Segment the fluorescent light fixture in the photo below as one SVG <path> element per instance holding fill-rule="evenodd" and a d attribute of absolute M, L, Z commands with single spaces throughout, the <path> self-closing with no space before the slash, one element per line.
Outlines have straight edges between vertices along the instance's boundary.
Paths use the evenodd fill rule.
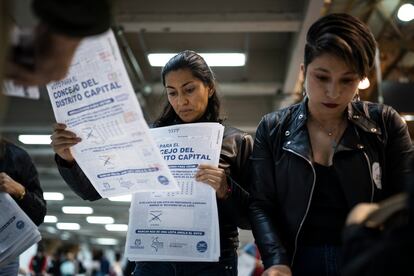
<path fill-rule="evenodd" d="M 51 143 L 50 135 L 19 135 L 18 138 L 19 141 L 25 144 L 30 144 L 47 145 Z"/>
<path fill-rule="evenodd" d="M 211 67 L 235 67 L 244 66 L 246 61 L 246 56 L 242 53 L 199 53 L 205 60 L 207 64 Z M 147 56 L 151 66 L 156 67 L 163 67 L 172 57 L 176 55 L 175 53 L 152 53 Z"/>
<path fill-rule="evenodd" d="M 404 22 L 408 22 L 414 19 L 414 5 L 407 3 L 405 4 L 403 4 L 399 9 L 397 15 L 398 19 Z"/>
<path fill-rule="evenodd" d="M 86 218 L 87 222 L 91 224 L 110 224 L 114 223 L 114 219 L 112 217 L 106 216 L 89 216 L 87 217 Z"/>
<path fill-rule="evenodd" d="M 90 207 L 72 206 L 65 206 L 63 207 L 62 208 L 62 212 L 66 214 L 91 214 L 93 213 L 93 209 Z"/>
<path fill-rule="evenodd" d="M 58 220 L 56 216 L 48 215 L 47 214 L 44 218 L 44 222 L 47 223 L 56 223 Z"/>
<path fill-rule="evenodd" d="M 414 121 L 414 115 L 402 115 L 402 117 L 406 122 L 409 121 Z"/>
<path fill-rule="evenodd" d="M 121 202 L 131 202 L 132 196 L 131 194 L 127 195 L 121 196 L 112 197 L 108 197 L 108 198 L 110 201 Z"/>
<path fill-rule="evenodd" d="M 358 89 L 362 90 L 366 89 L 370 87 L 370 82 L 368 78 L 363 78 L 365 79 L 361 80 L 358 86 Z"/>
<path fill-rule="evenodd" d="M 61 239 L 64 240 L 69 240 L 69 239 L 71 236 L 72 235 L 68 232 L 63 232 L 61 235 Z"/>
<path fill-rule="evenodd" d="M 126 224 L 108 224 L 104 226 L 107 231 L 122 231 L 126 232 L 128 229 L 128 225 Z"/>
<path fill-rule="evenodd" d="M 52 234 L 56 234 L 57 232 L 56 228 L 55 228 L 51 226 L 47 226 L 46 229 L 46 231 Z"/>
<path fill-rule="evenodd" d="M 64 195 L 62 193 L 56 192 L 45 192 L 44 191 L 43 196 L 45 200 L 54 201 L 62 201 L 64 199 Z"/>
<path fill-rule="evenodd" d="M 63 230 L 78 230 L 80 229 L 80 225 L 77 223 L 57 223 L 56 225 L 58 229 Z"/>
<path fill-rule="evenodd" d="M 117 239 L 109 238 L 97 238 L 93 240 L 95 241 L 95 243 L 103 245 L 116 245 L 118 244 L 118 240 Z"/>

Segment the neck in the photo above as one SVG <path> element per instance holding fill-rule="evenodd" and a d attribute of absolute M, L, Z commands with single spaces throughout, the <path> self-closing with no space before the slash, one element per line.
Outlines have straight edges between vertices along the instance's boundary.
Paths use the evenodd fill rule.
<path fill-rule="evenodd" d="M 343 121 L 345 116 L 345 111 L 338 113 L 321 113 L 320 111 L 316 110 L 315 110 L 309 106 L 308 106 L 310 118 L 315 120 L 320 123 L 328 126 L 331 125 L 335 125 Z"/>

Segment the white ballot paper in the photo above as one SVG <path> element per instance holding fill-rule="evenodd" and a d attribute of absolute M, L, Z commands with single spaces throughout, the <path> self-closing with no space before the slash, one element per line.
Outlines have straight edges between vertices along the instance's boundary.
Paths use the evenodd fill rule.
<path fill-rule="evenodd" d="M 12 261 L 29 247 L 41 240 L 41 236 L 36 225 L 31 220 L 11 197 L 9 194 L 1 192 L 0 197 L 0 272 L 2 266 L 7 264 Z"/>
<path fill-rule="evenodd" d="M 145 191 L 178 191 L 178 187 L 149 132 L 148 127 L 122 61 L 118 46 L 111 30 L 105 34 L 83 40 L 74 57 L 68 76 L 63 80 L 48 84 L 47 88 L 57 122 L 66 124 L 69 130 L 75 133 L 82 138 L 81 142 L 72 148 L 72 153 L 79 165 L 100 195 L 105 198 Z"/>
<path fill-rule="evenodd" d="M 224 127 L 217 123 L 192 123 L 152 129 L 151 132 L 180 188 L 180 192 L 167 192 L 139 193 L 133 194 L 130 208 L 129 221 L 125 253 L 130 261 L 218 261 L 220 254 L 220 245 L 217 204 L 215 191 L 211 186 L 196 181 L 194 177 L 199 164 L 207 164 L 218 166 Z"/>

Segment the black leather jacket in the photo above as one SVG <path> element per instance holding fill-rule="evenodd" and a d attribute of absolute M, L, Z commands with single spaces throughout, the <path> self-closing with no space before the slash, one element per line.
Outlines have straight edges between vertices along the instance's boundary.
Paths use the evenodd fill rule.
<path fill-rule="evenodd" d="M 248 202 L 249 198 L 247 177 L 249 157 L 251 153 L 253 145 L 252 136 L 235 128 L 225 126 L 220 157 L 220 167 L 224 169 L 228 176 L 227 180 L 231 190 L 231 193 L 227 199 L 223 200 L 217 199 L 220 234 L 220 241 L 222 254 L 228 250 L 233 251 L 239 244 L 237 227 L 245 229 L 250 229 L 250 225 L 248 217 Z M 57 155 L 55 157 L 60 173 L 66 182 L 75 193 L 83 199 L 93 201 L 101 198 L 81 169 L 77 164 L 69 165 Z"/>
<path fill-rule="evenodd" d="M 292 265 L 301 228 L 307 216 L 315 184 L 315 170 L 313 166 L 311 148 L 306 124 L 308 113 L 306 100 L 300 103 L 279 111 L 268 114 L 263 117 L 257 130 L 251 162 L 252 172 L 250 215 L 254 235 L 266 268 L 278 264 Z M 387 106 L 366 102 L 351 102 L 348 107 L 348 125 L 333 157 L 333 166 L 337 173 L 350 210 L 356 204 L 362 202 L 376 202 L 402 190 L 408 175 L 413 169 L 408 164 L 408 159 L 413 153 L 412 143 L 405 123 L 395 110 Z"/>
<path fill-rule="evenodd" d="M 43 221 L 47 211 L 46 202 L 43 197 L 43 191 L 40 185 L 38 174 L 32 160 L 25 150 L 15 145 L 4 140 L 0 140 L 0 172 L 4 172 L 17 182 L 24 186 L 26 190 L 26 194 L 21 200 L 15 199 L 16 202 L 20 207 L 30 218 L 36 225 L 40 225 Z"/>

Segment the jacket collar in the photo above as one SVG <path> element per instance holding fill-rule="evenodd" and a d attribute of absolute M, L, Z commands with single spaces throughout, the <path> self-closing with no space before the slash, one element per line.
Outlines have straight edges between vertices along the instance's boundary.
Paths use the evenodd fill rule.
<path fill-rule="evenodd" d="M 361 140 L 360 131 L 378 135 L 382 133 L 380 128 L 376 122 L 370 118 L 367 105 L 363 102 L 351 102 L 348 106 L 347 115 L 349 124 L 342 137 L 337 148 L 337 152 L 356 149 L 361 150 L 365 147 Z M 306 158 L 310 161 L 312 156 L 309 136 L 306 124 L 309 114 L 307 104 L 308 100 L 306 96 L 305 99 L 294 108 L 290 109 L 290 115 L 286 123 L 288 124 L 283 134 L 285 137 L 283 147 L 287 150 L 292 151 Z"/>

